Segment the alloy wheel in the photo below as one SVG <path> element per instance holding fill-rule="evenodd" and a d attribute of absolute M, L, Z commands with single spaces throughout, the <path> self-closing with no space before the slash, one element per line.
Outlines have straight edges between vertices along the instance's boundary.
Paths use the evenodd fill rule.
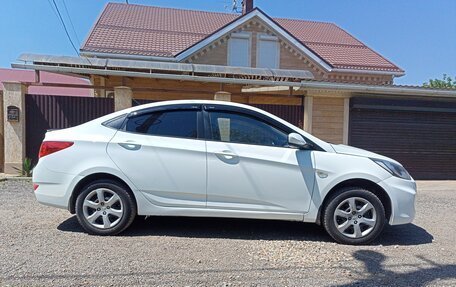
<path fill-rule="evenodd" d="M 97 228 L 102 229 L 106 229 L 114 227 L 121 221 L 124 211 L 122 201 L 118 194 L 113 191 L 113 190 L 105 188 L 98 188 L 88 193 L 83 202 L 83 211 L 84 217 L 88 223 Z"/>
<path fill-rule="evenodd" d="M 358 238 L 365 237 L 373 231 L 377 221 L 377 213 L 372 203 L 365 199 L 360 197 L 351 197 L 342 201 L 335 210 L 333 218 L 337 231 L 343 235 L 350 238 Z"/>

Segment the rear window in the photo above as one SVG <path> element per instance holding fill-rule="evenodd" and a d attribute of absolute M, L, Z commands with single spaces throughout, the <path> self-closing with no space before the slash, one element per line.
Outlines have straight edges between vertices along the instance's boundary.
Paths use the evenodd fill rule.
<path fill-rule="evenodd" d="M 125 129 L 128 132 L 144 134 L 156 136 L 161 136 L 185 138 L 197 138 L 197 111 L 193 110 L 177 110 L 175 111 L 158 111 L 131 117 L 127 121 Z"/>
<path fill-rule="evenodd" d="M 114 129 L 118 129 L 122 128 L 124 122 L 126 118 L 127 114 L 124 114 L 119 116 L 104 122 L 101 124 L 107 127 L 113 128 Z"/>

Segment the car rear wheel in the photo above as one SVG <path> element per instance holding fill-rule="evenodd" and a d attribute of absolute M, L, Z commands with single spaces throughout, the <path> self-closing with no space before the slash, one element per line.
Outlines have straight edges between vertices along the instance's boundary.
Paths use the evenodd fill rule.
<path fill-rule="evenodd" d="M 366 244 L 371 242 L 380 235 L 384 227 L 386 220 L 384 207 L 380 199 L 374 194 L 367 190 L 359 188 L 346 188 L 338 191 L 329 199 L 327 204 L 324 209 L 323 218 L 323 225 L 330 236 L 339 243 L 355 245 L 358 244 Z"/>
<path fill-rule="evenodd" d="M 99 180 L 87 185 L 78 196 L 76 200 L 76 213 L 78 220 L 81 225 L 89 234 L 98 235 L 114 235 L 120 233 L 130 226 L 134 219 L 136 214 L 136 206 L 132 196 L 125 187 L 114 181 L 106 180 Z"/>

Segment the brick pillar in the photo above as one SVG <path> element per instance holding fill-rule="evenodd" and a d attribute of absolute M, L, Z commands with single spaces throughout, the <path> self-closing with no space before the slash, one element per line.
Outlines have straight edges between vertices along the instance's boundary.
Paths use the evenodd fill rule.
<path fill-rule="evenodd" d="M 15 168 L 22 169 L 22 164 L 25 158 L 25 152 L 26 136 L 25 131 L 26 127 L 25 120 L 26 122 L 25 113 L 25 95 L 27 91 L 27 87 L 23 84 L 19 82 L 3 82 L 4 89 L 3 94 L 3 126 L 4 138 L 4 172 L 8 174 L 17 174 L 18 172 Z M 7 110 L 8 106 L 15 106 L 19 108 L 19 121 L 8 121 L 7 116 Z"/>
<path fill-rule="evenodd" d="M 349 123 L 350 105 L 350 98 L 348 97 L 344 99 L 344 116 L 343 135 L 343 144 L 348 145 L 349 137 Z"/>
<path fill-rule="evenodd" d="M 114 110 L 117 111 L 132 107 L 132 89 L 129 87 L 124 86 L 114 87 Z"/>
<path fill-rule="evenodd" d="M 309 133 L 312 133 L 312 127 L 313 107 L 313 97 L 311 96 L 305 96 L 304 101 L 304 121 L 303 130 L 304 130 Z"/>
<path fill-rule="evenodd" d="M 214 100 L 221 101 L 226 101 L 230 102 L 231 100 L 231 93 L 223 91 L 218 91 L 220 92 L 216 92 L 214 96 Z"/>

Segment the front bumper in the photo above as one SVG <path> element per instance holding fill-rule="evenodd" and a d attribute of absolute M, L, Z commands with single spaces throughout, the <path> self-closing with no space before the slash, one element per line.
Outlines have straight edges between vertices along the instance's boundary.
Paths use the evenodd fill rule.
<path fill-rule="evenodd" d="M 415 216 L 415 199 L 417 191 L 417 186 L 415 180 L 406 180 L 393 176 L 378 183 L 388 194 L 391 200 L 391 216 L 389 221 L 390 225 L 398 225 L 410 223 L 414 220 Z"/>

